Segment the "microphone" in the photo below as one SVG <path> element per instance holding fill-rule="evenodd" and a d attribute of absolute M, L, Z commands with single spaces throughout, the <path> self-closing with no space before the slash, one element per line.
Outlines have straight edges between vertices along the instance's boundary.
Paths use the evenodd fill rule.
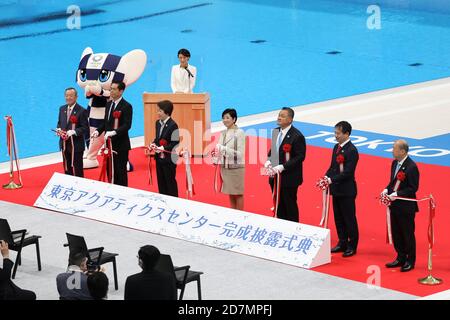
<path fill-rule="evenodd" d="M 194 77 L 192 73 L 190 71 L 187 66 L 185 68 L 188 73 L 190 77 Z"/>

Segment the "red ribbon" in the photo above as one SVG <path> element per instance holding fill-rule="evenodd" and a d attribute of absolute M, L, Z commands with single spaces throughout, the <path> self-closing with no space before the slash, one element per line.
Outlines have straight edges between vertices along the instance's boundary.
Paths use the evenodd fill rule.
<path fill-rule="evenodd" d="M 215 166 L 214 183 L 214 187 L 215 193 L 217 193 L 221 192 L 223 183 L 223 180 L 221 175 L 221 171 L 220 164 L 216 164 Z"/>
<path fill-rule="evenodd" d="M 273 205 L 273 210 L 272 208 L 273 213 L 273 217 L 276 217 L 279 204 L 281 179 L 281 175 L 282 174 L 278 173 L 274 176 L 273 184 L 274 182 L 272 195 Z"/>
<path fill-rule="evenodd" d="M 181 153 L 185 161 L 186 181 L 186 194 L 188 199 L 195 195 L 194 182 L 191 169 L 190 162 L 190 153 L 186 150 L 185 150 Z"/>
<path fill-rule="evenodd" d="M 194 181 L 192 175 L 190 164 L 190 153 L 186 150 L 179 152 L 181 153 L 165 150 L 159 150 L 158 150 L 162 155 L 166 153 L 169 154 L 175 154 L 181 156 L 185 159 L 186 183 L 186 188 L 187 198 L 191 197 L 196 194 L 194 187 Z M 158 147 L 152 147 L 148 146 L 147 148 L 149 157 L 148 167 L 149 173 L 149 184 L 153 184 L 152 179 L 152 156 L 155 156 L 155 153 Z M 168 144 L 166 139 L 162 139 L 159 141 L 161 146 L 165 146 Z"/>
<path fill-rule="evenodd" d="M 429 200 L 429 219 L 428 232 L 428 236 L 429 248 L 432 249 L 434 245 L 434 233 L 433 220 L 435 216 L 435 212 L 436 204 L 432 195 L 430 195 Z"/>
<path fill-rule="evenodd" d="M 328 228 L 329 212 L 329 205 L 331 196 L 330 193 L 328 178 L 326 177 L 321 177 L 316 184 L 316 188 L 317 186 L 321 191 L 322 189 L 322 214 L 320 224 L 318 225 L 324 228 Z"/>
<path fill-rule="evenodd" d="M 6 134 L 8 154 L 10 157 L 10 176 L 11 180 L 13 178 L 14 166 L 14 162 L 15 162 L 19 180 L 19 184 L 22 186 L 23 185 L 21 176 L 19 160 L 18 156 L 16 139 L 15 134 L 13 122 L 11 116 L 6 116 L 4 117 L 7 122 L 6 129 L 7 130 Z"/>
<path fill-rule="evenodd" d="M 379 198 L 382 204 L 387 205 L 387 234 L 386 239 L 387 237 L 387 243 L 392 244 L 392 236 L 390 228 L 390 211 L 389 206 L 392 201 L 397 200 L 401 200 L 415 202 L 420 202 L 428 200 L 429 202 L 429 215 L 428 236 L 429 248 L 431 249 L 434 244 L 434 237 L 433 220 L 435 216 L 435 212 L 436 204 L 432 194 L 428 195 L 430 196 L 419 199 L 417 199 L 395 196 L 391 196 L 392 200 L 386 201 L 383 196 Z"/>
<path fill-rule="evenodd" d="M 148 162 L 149 180 L 149 185 L 153 185 L 153 181 L 152 164 L 152 159 L 154 155 L 154 152 L 153 154 L 148 151 L 148 149 L 145 149 L 146 154 L 149 159 Z"/>
<path fill-rule="evenodd" d="M 11 156 L 11 140 L 12 130 L 13 126 L 12 119 L 10 116 L 6 116 L 5 118 L 7 122 L 6 132 L 7 138 L 7 145 L 8 155 Z"/>
<path fill-rule="evenodd" d="M 112 139 L 108 138 L 104 146 L 100 151 L 102 158 L 103 158 L 101 172 L 98 180 L 106 182 L 113 183 L 114 179 L 112 178 L 114 177 L 113 170 L 113 153 L 111 140 Z M 109 170 L 106 169 L 108 168 Z"/>

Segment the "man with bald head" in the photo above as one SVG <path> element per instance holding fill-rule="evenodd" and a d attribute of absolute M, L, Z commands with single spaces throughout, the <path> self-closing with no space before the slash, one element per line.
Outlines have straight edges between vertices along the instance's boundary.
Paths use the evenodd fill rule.
<path fill-rule="evenodd" d="M 417 202 L 413 202 L 399 199 L 395 200 L 395 196 L 415 199 L 419 184 L 419 173 L 417 165 L 408 155 L 409 148 L 408 143 L 404 140 L 398 140 L 394 142 L 393 151 L 394 159 L 391 166 L 390 178 L 389 183 L 381 194 L 387 194 L 392 201 L 390 205 L 391 217 L 391 228 L 394 247 L 397 253 L 396 259 L 393 262 L 385 264 L 387 268 L 401 267 L 401 272 L 406 272 L 411 270 L 415 267 L 416 254 L 415 225 L 415 215 L 418 210 Z"/>

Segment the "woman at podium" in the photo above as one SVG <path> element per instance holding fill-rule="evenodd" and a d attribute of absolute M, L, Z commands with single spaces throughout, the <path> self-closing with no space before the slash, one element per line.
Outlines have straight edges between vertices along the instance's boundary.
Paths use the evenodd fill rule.
<path fill-rule="evenodd" d="M 186 49 L 180 49 L 178 52 L 178 58 L 181 64 L 172 66 L 171 77 L 171 86 L 173 93 L 193 93 L 193 89 L 195 85 L 196 77 L 196 67 L 188 64 L 190 57 L 190 52 Z"/>
<path fill-rule="evenodd" d="M 231 209 L 243 210 L 244 202 L 243 196 L 244 192 L 245 158 L 245 143 L 246 139 L 244 131 L 236 126 L 237 117 L 237 113 L 235 109 L 225 109 L 222 114 L 222 121 L 226 128 L 227 129 L 221 132 L 215 152 L 219 158 L 218 162 L 221 170 L 222 186 L 221 192 L 229 195 Z"/>

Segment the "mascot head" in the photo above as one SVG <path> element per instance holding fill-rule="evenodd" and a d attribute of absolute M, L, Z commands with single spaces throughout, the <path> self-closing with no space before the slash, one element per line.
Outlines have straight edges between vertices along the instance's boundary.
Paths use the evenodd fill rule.
<path fill-rule="evenodd" d="M 88 47 L 82 53 L 76 76 L 76 81 L 81 88 L 88 89 L 85 87 L 96 88 L 108 91 L 110 90 L 110 86 L 113 81 L 122 81 L 128 86 L 136 81 L 140 77 L 144 70 L 146 65 L 147 57 L 144 51 L 139 49 L 133 50 L 121 57 L 119 56 L 106 53 L 98 53 L 94 54 L 92 48 Z M 99 91 L 90 89 L 90 91 Z"/>

